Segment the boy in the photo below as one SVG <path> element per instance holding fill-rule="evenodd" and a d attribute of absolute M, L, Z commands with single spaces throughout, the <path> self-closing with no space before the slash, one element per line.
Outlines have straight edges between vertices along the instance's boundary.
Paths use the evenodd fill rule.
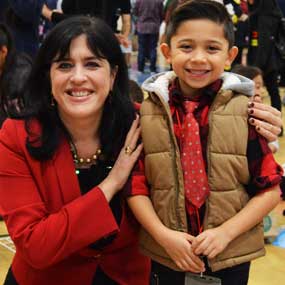
<path fill-rule="evenodd" d="M 230 65 L 237 53 L 237 48 L 233 46 L 234 40 L 233 24 L 224 6 L 216 2 L 207 0 L 198 0 L 185 3 L 175 10 L 166 31 L 166 43 L 161 45 L 161 50 L 168 63 L 172 65 L 173 71 L 157 75 L 144 83 L 143 88 L 149 92 L 149 97 L 141 106 L 141 124 L 145 155 L 145 173 L 150 192 L 145 184 L 144 177 L 139 171 L 134 174 L 132 196 L 128 200 L 130 207 L 145 230 L 141 236 L 141 244 L 143 251 L 153 259 L 152 272 L 159 285 L 172 284 L 184 284 L 186 271 L 197 273 L 202 272 L 221 278 L 223 285 L 247 284 L 250 260 L 264 255 L 263 230 L 260 223 L 265 215 L 276 206 L 280 199 L 279 186 L 283 170 L 275 162 L 265 140 L 258 136 L 253 127 L 248 126 L 247 113 L 248 95 L 252 93 L 253 84 L 249 79 L 223 72 L 224 68 Z M 194 108 L 192 116 L 189 106 Z"/>

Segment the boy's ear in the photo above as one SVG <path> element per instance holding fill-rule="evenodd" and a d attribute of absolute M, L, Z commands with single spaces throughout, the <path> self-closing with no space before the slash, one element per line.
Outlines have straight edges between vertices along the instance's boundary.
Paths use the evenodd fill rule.
<path fill-rule="evenodd" d="M 171 53 L 169 45 L 166 43 L 162 43 L 160 46 L 161 51 L 166 60 L 168 64 L 171 64 Z"/>
<path fill-rule="evenodd" d="M 228 54 L 228 58 L 225 63 L 225 68 L 230 68 L 232 63 L 236 57 L 238 53 L 238 48 L 237 46 L 233 46 L 233 47 L 229 49 Z"/>

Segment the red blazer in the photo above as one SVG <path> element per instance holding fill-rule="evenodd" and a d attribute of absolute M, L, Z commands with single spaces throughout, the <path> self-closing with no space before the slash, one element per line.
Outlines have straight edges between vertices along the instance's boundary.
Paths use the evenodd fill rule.
<path fill-rule="evenodd" d="M 63 141 L 53 159 L 43 162 L 39 162 L 30 156 L 25 146 L 27 134 L 25 130 L 23 121 L 7 119 L 0 132 L 0 213 L 6 222 L 9 233 L 16 246 L 17 250 L 12 265 L 12 270 L 16 279 L 20 285 L 79 285 L 90 285 L 98 264 L 106 274 L 120 285 L 149 285 L 149 278 L 150 264 L 149 259 L 141 255 L 138 251 L 138 225 L 124 203 L 122 221 L 118 227 L 108 203 L 100 189 L 96 187 L 83 196 L 81 196 L 78 180 L 76 176 L 73 161 L 68 142 Z M 101 251 L 97 251 L 87 248 L 90 243 L 114 233 L 118 233 L 116 239 Z"/>

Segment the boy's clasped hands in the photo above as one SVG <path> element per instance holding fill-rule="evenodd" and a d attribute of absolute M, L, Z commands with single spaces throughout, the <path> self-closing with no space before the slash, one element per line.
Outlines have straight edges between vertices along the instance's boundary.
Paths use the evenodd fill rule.
<path fill-rule="evenodd" d="M 231 241 L 229 234 L 221 226 L 215 228 L 206 230 L 195 237 L 189 234 L 165 228 L 165 232 L 161 234 L 161 244 L 169 255 L 175 262 L 178 267 L 182 270 L 187 272 L 188 271 L 196 273 L 204 272 L 206 270 L 204 261 L 202 257 L 213 258 L 223 251 Z"/>

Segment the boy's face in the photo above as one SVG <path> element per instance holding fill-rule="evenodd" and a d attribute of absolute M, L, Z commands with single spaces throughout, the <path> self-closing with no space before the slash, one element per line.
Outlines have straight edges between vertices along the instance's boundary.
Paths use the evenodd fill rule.
<path fill-rule="evenodd" d="M 206 19 L 198 19 L 196 20 L 189 20 L 182 23 L 178 28 L 175 35 L 171 38 L 170 47 L 166 44 L 161 44 L 161 49 L 168 63 L 171 64 L 174 71 L 178 77 L 182 91 L 187 96 L 195 96 L 195 94 L 199 95 L 201 89 L 212 83 L 218 79 L 226 66 L 230 66 L 238 51 L 237 46 L 229 49 L 229 45 L 224 35 L 223 26 Z"/>

